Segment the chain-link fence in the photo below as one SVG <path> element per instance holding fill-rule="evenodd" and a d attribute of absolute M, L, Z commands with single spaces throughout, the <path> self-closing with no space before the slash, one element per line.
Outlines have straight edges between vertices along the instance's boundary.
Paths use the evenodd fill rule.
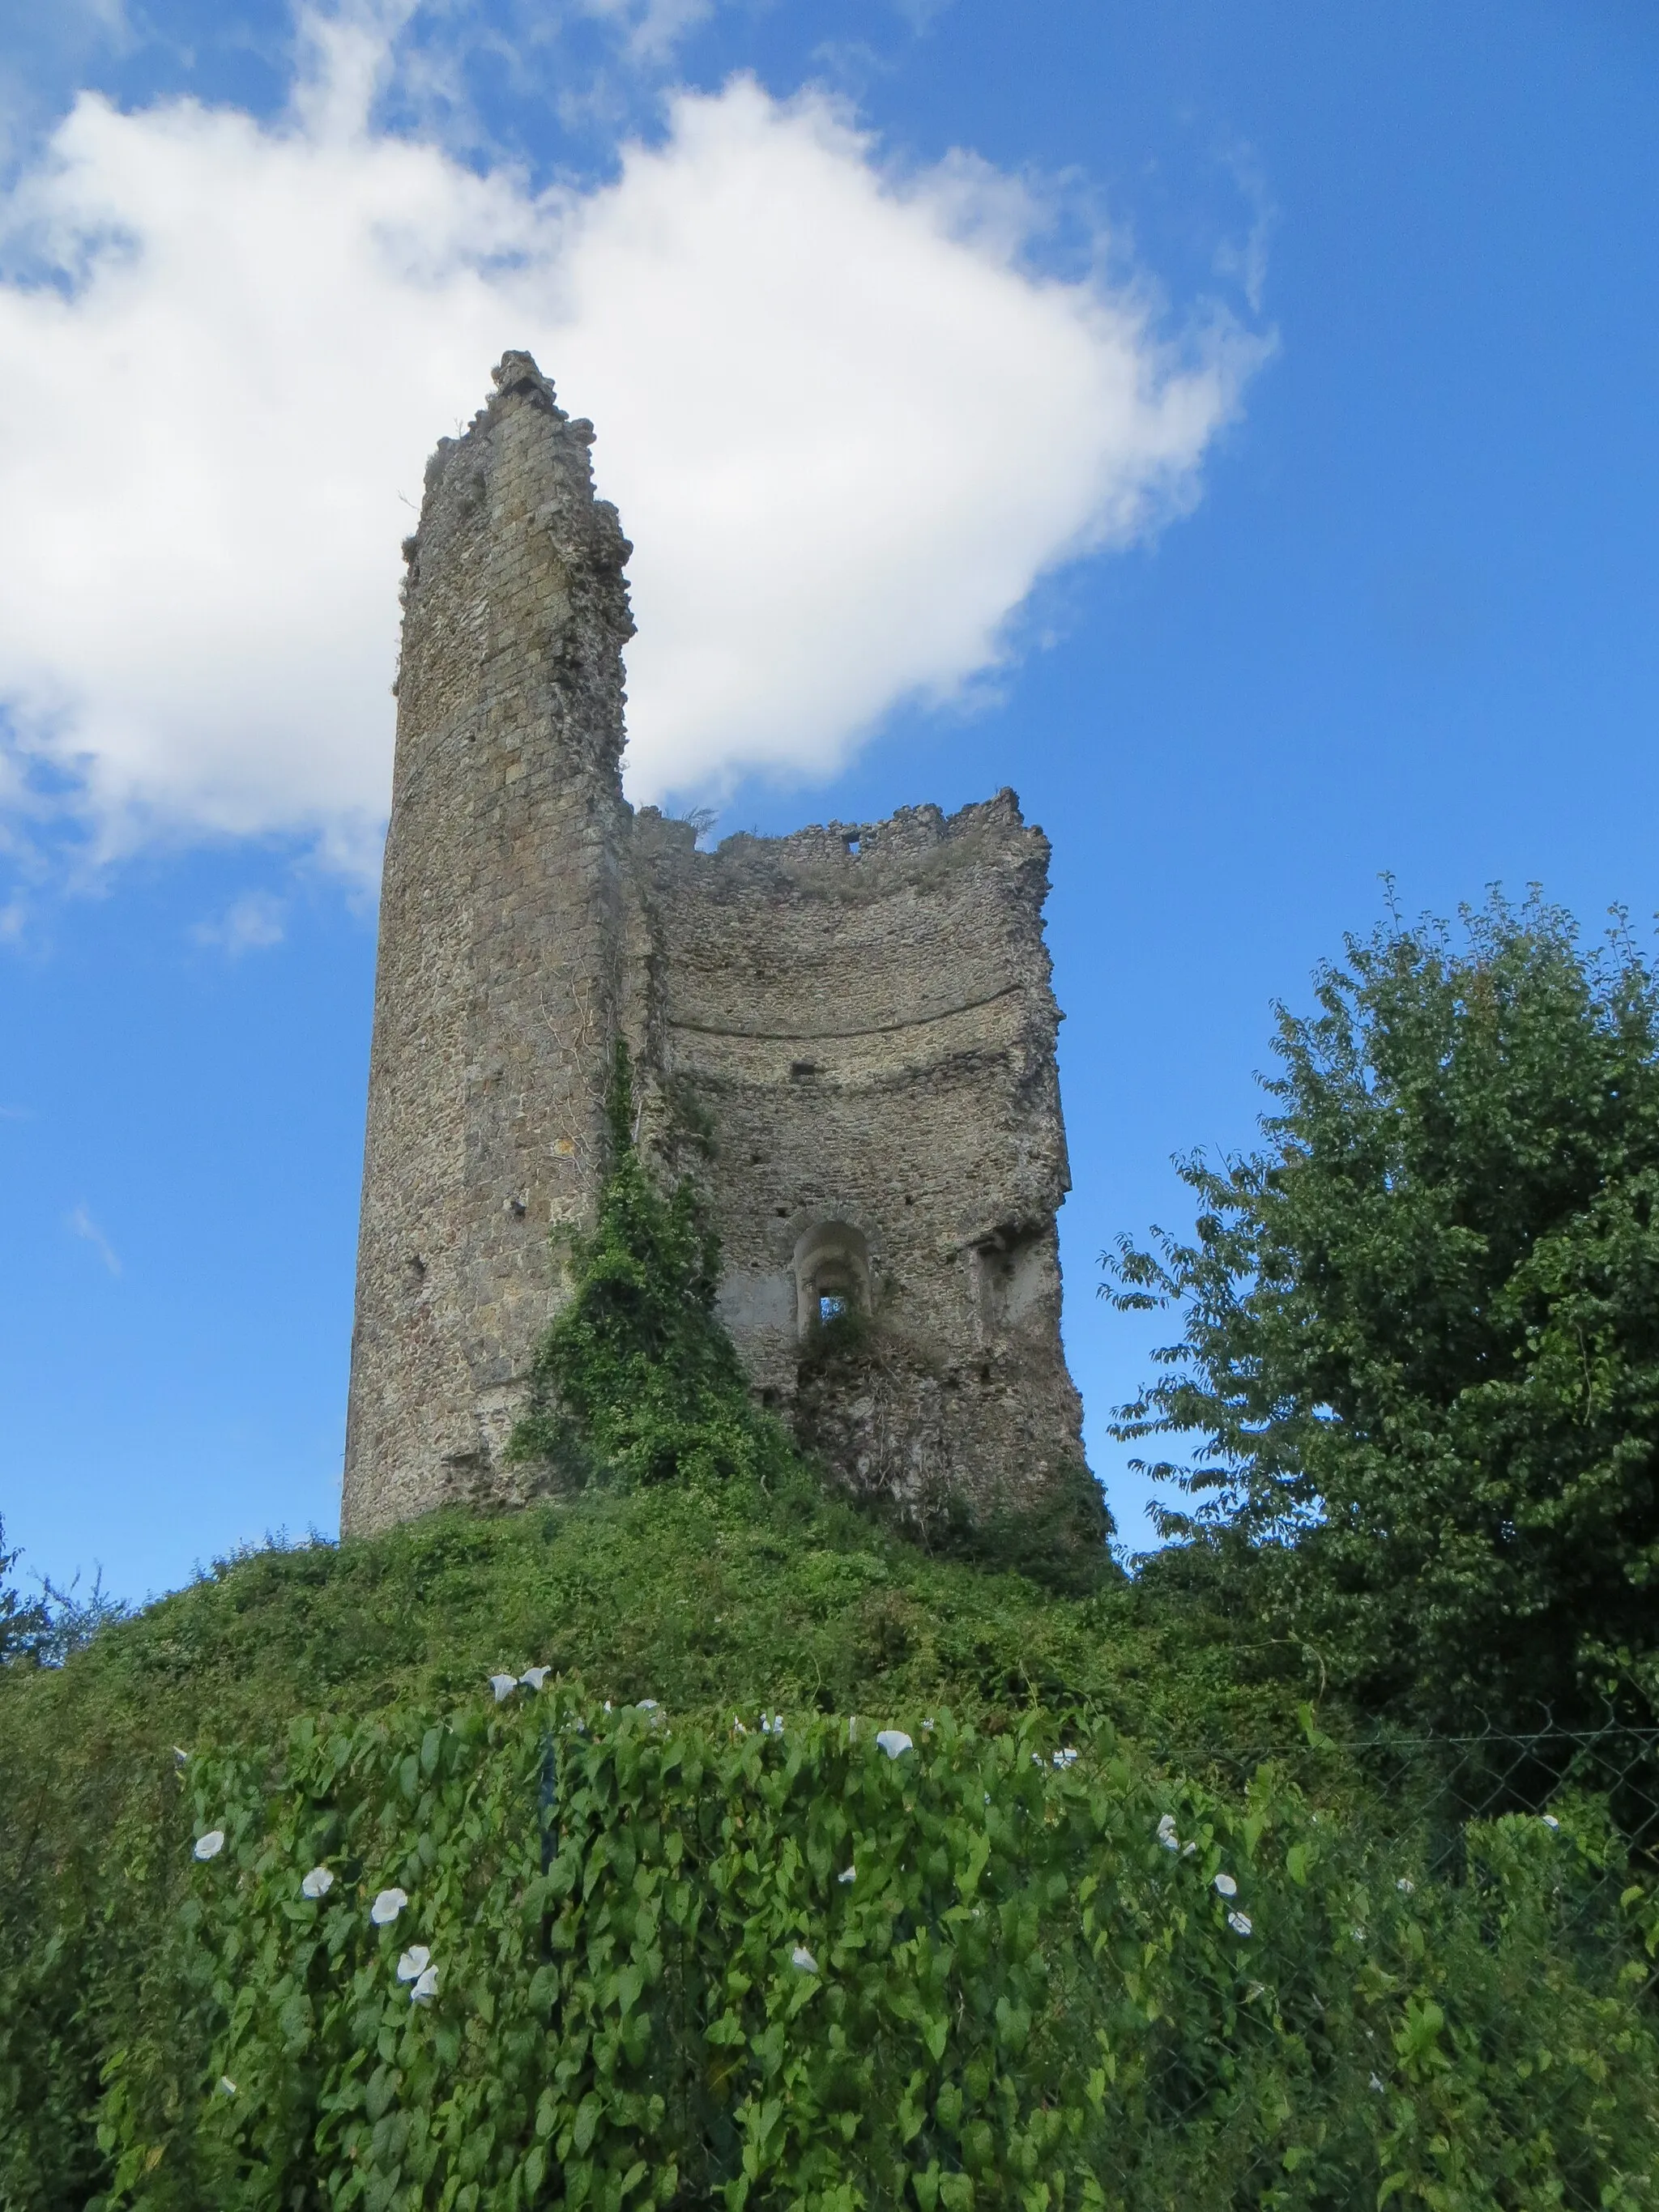
<path fill-rule="evenodd" d="M 1114 2084 L 1126 2126 L 1103 2184 L 1114 2207 L 1325 2207 L 1401 2203 L 1449 2208 L 1562 2205 L 1605 2212 L 1659 2203 L 1659 1731 L 1605 1725 L 1431 1736 L 1380 1732 L 1357 1742 L 1187 1748 L 1162 1761 L 1171 1790 L 1255 1808 L 1264 1826 L 1297 1806 L 1298 1835 L 1251 1928 L 1263 1942 L 1259 1974 L 1230 2005 L 1206 1978 L 1177 1978 L 1157 1995 L 1128 1974 L 1125 1996 L 1144 2013 L 1166 2008 L 1145 2038 L 1141 2081 Z"/>

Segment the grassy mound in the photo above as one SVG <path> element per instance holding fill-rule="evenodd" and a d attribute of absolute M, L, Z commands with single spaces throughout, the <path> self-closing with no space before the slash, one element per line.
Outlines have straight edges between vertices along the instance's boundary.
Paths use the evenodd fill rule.
<path fill-rule="evenodd" d="M 702 1493 L 668 1486 L 601 1491 L 500 1518 L 441 1512 L 369 1541 L 264 1551 L 234 1561 L 100 1636 L 62 1669 L 0 1669 L 0 1771 L 54 1768 L 81 1743 L 110 1758 L 275 1729 L 293 1714 L 324 1711 L 362 1718 L 386 1707 L 471 1696 L 495 1670 L 544 1663 L 622 1703 L 653 1695 L 680 1712 L 757 1711 L 761 1707 L 872 1713 L 933 1700 L 964 1708 L 1091 1707 L 1135 1738 L 1283 1741 L 1297 1734 L 1291 1680 L 1249 1668 L 1226 1622 L 1196 1601 L 1181 1611 L 1116 1582 L 1081 1600 L 1053 1595 L 1025 1578 L 929 1555 L 800 1479 L 769 1493 L 743 1483 Z"/>

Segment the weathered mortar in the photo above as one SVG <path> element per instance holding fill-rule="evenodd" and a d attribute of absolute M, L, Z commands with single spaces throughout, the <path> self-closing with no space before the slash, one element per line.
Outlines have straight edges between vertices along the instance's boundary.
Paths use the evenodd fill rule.
<path fill-rule="evenodd" d="M 495 373 L 497 393 L 461 440 L 440 445 L 409 553 L 392 815 L 384 883 L 343 1528 L 368 1532 L 457 1497 L 514 1499 L 534 1480 L 501 1456 L 555 1292 L 549 1224 L 588 1220 L 603 1166 L 602 1102 L 613 1039 L 626 1036 L 638 1066 L 646 1138 L 668 1172 L 696 1172 L 723 1243 L 722 1310 L 755 1385 L 853 1485 L 933 1502 L 954 1490 L 981 1504 L 1031 1499 L 1081 1459 L 1079 1402 L 1062 1357 L 1054 1212 L 1068 1184 L 1054 1049 L 1057 1017 L 1041 927 L 1048 848 L 1007 793 L 949 817 L 925 806 L 874 826 L 833 826 L 696 852 L 691 826 L 627 808 L 620 790 L 626 545 L 613 509 L 592 496 L 586 423 L 569 423 L 527 356 L 508 354 Z M 818 1297 L 842 1297 L 870 1324 L 860 1343 L 826 1358 Z"/>

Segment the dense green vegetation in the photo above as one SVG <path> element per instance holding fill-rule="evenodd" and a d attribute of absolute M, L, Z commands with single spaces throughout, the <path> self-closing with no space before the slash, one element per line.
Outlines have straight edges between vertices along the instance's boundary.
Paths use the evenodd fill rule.
<path fill-rule="evenodd" d="M 1659 982 L 1622 927 L 1599 955 L 1584 951 L 1570 916 L 1534 897 L 1518 912 L 1494 896 L 1455 942 L 1443 924 L 1385 924 L 1318 975 L 1316 1013 L 1279 1012 L 1273 1099 L 1260 1152 L 1218 1164 L 1195 1156 L 1182 1170 L 1198 1204 L 1194 1234 L 1122 1245 L 1115 1262 L 1120 1304 L 1174 1305 L 1184 1326 L 1157 1381 L 1121 1418 L 1125 1437 L 1196 1439 L 1193 1458 L 1157 1467 L 1194 1497 L 1196 1511 L 1167 1519 L 1190 1549 L 1159 1571 L 1208 1579 L 1264 1629 L 1293 1638 L 1360 1705 L 1455 1729 L 1484 1714 L 1527 1728 L 1614 1707 L 1651 1722 L 1659 1663 Z"/>
<path fill-rule="evenodd" d="M 614 1164 L 593 1234 L 565 1249 L 569 1284 L 514 1450 L 544 1472 L 546 1498 L 510 1516 L 440 1514 L 372 1541 L 255 1553 L 125 1621 L 0 1596 L 0 2207 L 6 2212 L 675 2206 L 1331 2212 L 1392 2203 L 1431 2212 L 1659 2208 L 1659 1880 L 1643 1816 L 1659 1808 L 1643 1739 L 1573 1765 L 1570 1746 L 1375 1747 L 1376 1712 L 1460 1716 L 1474 1698 L 1637 1696 L 1651 1647 L 1647 1188 L 1655 998 L 1633 954 L 1586 963 L 1561 916 L 1491 911 L 1465 956 L 1430 931 L 1383 933 L 1322 980 L 1322 1015 L 1280 1029 L 1287 1068 L 1261 1158 L 1188 1173 L 1203 1206 L 1194 1242 L 1121 1255 L 1120 1296 L 1175 1301 L 1186 1330 L 1127 1430 L 1202 1436 L 1176 1545 L 1132 1580 L 1103 1554 L 1097 1509 L 906 1532 L 839 1503 L 747 1392 L 713 1307 L 715 1261 L 691 1188 L 661 1192 L 634 1154 L 625 1061 L 612 1100 Z"/>

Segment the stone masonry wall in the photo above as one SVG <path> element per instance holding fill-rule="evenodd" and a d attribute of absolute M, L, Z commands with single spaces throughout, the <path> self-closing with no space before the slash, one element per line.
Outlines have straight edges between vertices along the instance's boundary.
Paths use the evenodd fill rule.
<path fill-rule="evenodd" d="M 653 1053 L 682 1121 L 703 1131 L 708 1157 L 684 1160 L 708 1188 L 723 1246 L 722 1311 L 753 1380 L 854 1485 L 926 1504 L 953 1489 L 982 1505 L 1028 1499 L 1080 1453 L 1079 1402 L 1061 1355 L 1054 1213 L 1068 1182 L 1054 1053 L 1057 1020 L 1042 929 L 1048 847 L 1006 792 L 947 818 L 932 806 L 907 811 L 882 824 L 811 829 L 778 841 L 733 836 L 711 854 L 695 852 L 688 826 L 637 817 L 635 878 L 653 927 L 658 1006 Z M 817 1267 L 867 1327 L 820 1331 L 812 1280 Z"/>
<path fill-rule="evenodd" d="M 569 422 L 528 356 L 506 356 L 489 404 L 429 465 L 419 529 L 409 543 L 394 794 L 386 857 L 342 1530 L 365 1534 L 456 1498 L 512 1504 L 536 1485 L 501 1457 L 559 1286 L 549 1230 L 589 1221 L 605 1164 L 603 1105 L 614 1040 L 625 1037 L 636 1061 L 644 1141 L 666 1174 L 699 1176 L 723 1245 L 722 1310 L 754 1385 L 851 1486 L 928 1504 L 954 1491 L 982 1505 L 1031 1501 L 1081 1456 L 1079 1402 L 1061 1353 L 1054 1213 L 1068 1182 L 1054 1056 L 1057 1015 L 1041 929 L 1048 847 L 1007 792 L 949 817 L 924 806 L 873 826 L 819 828 L 697 852 L 692 825 L 627 807 L 620 788 L 628 542 L 590 481 L 591 425 Z"/>
<path fill-rule="evenodd" d="M 617 768 L 623 738 L 621 648 L 632 630 L 622 571 L 629 550 L 613 508 L 592 495 L 589 424 L 568 421 L 527 356 L 508 354 L 495 373 L 497 392 L 460 441 L 444 440 L 428 467 L 419 529 L 408 544 L 393 799 L 384 873 L 342 1528 L 363 1534 L 459 1497 L 501 1494 L 500 1450 L 516 1413 L 529 1353 L 550 1311 L 550 1224 L 586 1218 L 600 1173 L 605 1060 L 619 1018 L 623 849 L 629 834 Z"/>

